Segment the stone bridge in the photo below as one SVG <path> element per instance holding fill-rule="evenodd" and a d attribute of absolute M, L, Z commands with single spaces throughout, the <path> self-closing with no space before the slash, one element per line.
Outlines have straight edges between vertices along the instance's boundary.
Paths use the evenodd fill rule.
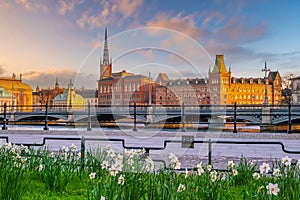
<path fill-rule="evenodd" d="M 161 122 L 169 120 L 175 120 L 179 121 L 183 119 L 196 122 L 201 120 L 206 121 L 212 118 L 221 118 L 229 120 L 233 120 L 234 112 L 233 106 L 229 107 L 216 107 L 212 106 L 200 107 L 196 106 L 174 107 L 153 106 L 149 107 L 136 107 L 136 119 L 142 122 L 151 123 Z M 236 119 L 242 121 L 250 122 L 258 124 L 262 122 L 262 116 L 269 116 L 270 120 L 270 124 L 276 124 L 287 123 L 289 119 L 289 111 L 287 107 L 270 107 L 267 111 L 263 111 L 263 106 L 259 107 L 237 107 L 236 112 Z M 105 108 L 90 108 L 90 117 L 96 117 L 100 120 L 114 120 L 126 118 L 133 119 L 134 117 L 134 108 L 130 107 L 116 108 L 109 107 Z M 89 116 L 88 110 L 78 111 L 73 110 L 64 111 L 48 110 L 48 120 L 59 120 L 68 122 L 75 121 L 87 121 Z M 45 111 L 35 111 L 33 112 L 7 112 L 7 118 L 11 121 L 32 121 L 45 120 Z M 294 121 L 300 120 L 300 107 L 291 107 L 291 120 Z M 3 111 L 0 115 L 0 119 L 3 118 Z"/>

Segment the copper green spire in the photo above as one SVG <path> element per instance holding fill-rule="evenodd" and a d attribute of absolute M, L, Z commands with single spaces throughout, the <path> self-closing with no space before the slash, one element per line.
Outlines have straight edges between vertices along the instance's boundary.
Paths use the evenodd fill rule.
<path fill-rule="evenodd" d="M 212 72 L 216 73 L 217 72 L 223 73 L 227 73 L 227 72 L 224 61 L 224 55 L 216 55 L 216 58 L 214 67 Z"/>

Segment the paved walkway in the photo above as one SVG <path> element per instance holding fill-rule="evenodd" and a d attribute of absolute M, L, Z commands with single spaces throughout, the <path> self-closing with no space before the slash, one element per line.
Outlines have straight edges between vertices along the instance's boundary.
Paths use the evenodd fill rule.
<path fill-rule="evenodd" d="M 225 132 L 211 131 L 207 132 L 203 131 L 192 131 L 182 132 L 181 130 L 169 132 L 171 131 L 142 130 L 135 132 L 131 130 L 99 130 L 85 131 L 84 129 L 64 130 L 51 130 L 51 126 L 49 131 L 37 130 L 0 130 L 0 135 L 13 135 L 17 134 L 32 135 L 62 135 L 60 136 L 68 135 L 91 136 L 129 136 L 145 138 L 152 137 L 180 137 L 183 135 L 192 135 L 196 138 L 217 138 L 240 139 L 261 139 L 284 140 L 300 140 L 300 133 L 286 134 L 288 133 L 261 133 L 243 132 L 237 133 Z"/>
<path fill-rule="evenodd" d="M 0 130 L 0 136 L 8 136 L 10 141 L 16 143 L 41 143 L 43 137 L 68 137 L 79 138 L 83 136 L 88 137 L 124 139 L 126 146 L 131 147 L 137 146 L 142 147 L 163 147 L 164 140 L 181 140 L 181 135 L 191 135 L 195 136 L 195 140 L 206 140 L 210 139 L 214 141 L 247 141 L 282 142 L 287 150 L 300 151 L 300 134 L 272 133 L 239 133 L 235 134 L 228 132 L 181 132 L 181 130 L 172 132 L 162 131 L 150 131 L 140 130 L 136 132 L 129 130 L 98 130 L 86 131 L 82 129 L 80 130 L 51 130 L 51 126 L 49 131 L 37 130 Z M 249 160 L 254 160 L 260 162 L 265 162 L 269 161 L 280 160 L 283 156 L 287 155 L 295 159 L 300 159 L 300 154 L 285 154 L 282 150 L 280 145 L 263 145 L 259 144 L 253 145 L 243 144 L 245 145 L 223 144 L 212 145 L 212 163 L 218 168 L 225 168 L 228 160 L 238 160 L 242 156 L 246 157 Z M 181 144 L 170 143 L 165 150 L 154 150 L 150 152 L 150 156 L 155 159 L 167 159 L 169 153 L 174 153 L 179 157 L 183 167 L 193 167 L 201 161 L 207 164 L 208 156 L 208 144 L 195 144 L 195 148 L 191 149 L 182 148 Z M 47 146 L 50 146 L 54 149 L 58 149 L 63 146 L 69 146 L 72 142 L 80 148 L 80 141 L 72 141 L 47 141 Z M 85 144 L 90 147 L 99 145 L 105 147 L 108 142 L 95 142 L 89 141 Z M 120 142 L 112 143 L 112 145 L 115 149 L 123 150 Z"/>

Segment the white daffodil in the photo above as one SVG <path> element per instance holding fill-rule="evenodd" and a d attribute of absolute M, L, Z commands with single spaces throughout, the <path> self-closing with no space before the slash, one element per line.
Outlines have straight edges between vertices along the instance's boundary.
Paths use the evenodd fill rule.
<path fill-rule="evenodd" d="M 201 176 L 204 172 L 204 170 L 201 163 L 197 165 L 197 170 L 198 176 Z"/>
<path fill-rule="evenodd" d="M 125 179 L 124 177 L 126 176 L 120 175 L 118 179 L 118 184 L 120 185 L 124 185 Z"/>
<path fill-rule="evenodd" d="M 172 153 L 171 152 L 168 158 L 171 160 L 177 159 L 177 157 Z"/>
<path fill-rule="evenodd" d="M 131 158 L 130 157 L 127 161 L 128 165 L 132 166 L 134 164 L 134 160 Z"/>
<path fill-rule="evenodd" d="M 228 166 L 227 164 L 228 168 L 228 169 L 232 169 L 235 165 L 233 161 L 231 160 L 232 161 L 228 161 Z"/>
<path fill-rule="evenodd" d="M 177 160 L 175 163 L 174 169 L 177 170 L 179 170 L 181 167 L 181 163 Z"/>
<path fill-rule="evenodd" d="M 114 158 L 116 155 L 114 150 L 113 149 L 109 149 L 108 151 L 107 149 L 107 158 Z"/>
<path fill-rule="evenodd" d="M 285 165 L 287 167 L 291 165 L 291 163 L 292 159 L 287 156 L 285 156 L 284 158 L 283 156 L 281 163 Z"/>
<path fill-rule="evenodd" d="M 232 172 L 233 176 L 237 176 L 238 175 L 238 171 L 235 169 L 233 169 Z"/>
<path fill-rule="evenodd" d="M 41 163 L 38 168 L 38 171 L 42 171 L 44 167 Z"/>
<path fill-rule="evenodd" d="M 212 166 L 211 165 L 207 165 L 206 169 L 209 171 L 213 170 L 212 169 Z"/>
<path fill-rule="evenodd" d="M 69 148 L 65 146 L 63 146 L 62 149 L 64 152 L 68 152 L 69 150 Z"/>
<path fill-rule="evenodd" d="M 269 164 L 265 163 L 264 163 L 258 168 L 260 169 L 260 173 L 263 174 L 267 174 L 269 172 L 270 168 Z"/>
<path fill-rule="evenodd" d="M 187 167 L 185 170 L 185 178 L 186 178 L 192 174 L 192 171 L 188 171 Z"/>
<path fill-rule="evenodd" d="M 266 187 L 268 191 L 269 196 L 270 195 L 274 195 L 277 196 L 279 191 L 280 191 L 280 188 L 278 188 L 278 184 L 275 184 L 269 183 Z"/>
<path fill-rule="evenodd" d="M 279 168 L 275 168 L 273 171 L 273 175 L 276 177 L 280 177 L 281 176 L 281 172 Z"/>
<path fill-rule="evenodd" d="M 112 148 L 110 144 L 109 144 L 106 146 L 106 150 L 111 150 Z"/>
<path fill-rule="evenodd" d="M 227 177 L 225 172 L 221 172 L 220 177 L 220 178 L 222 181 L 226 180 Z"/>
<path fill-rule="evenodd" d="M 123 162 L 123 155 L 119 154 L 118 154 L 116 158 L 116 162 L 121 163 Z"/>
<path fill-rule="evenodd" d="M 118 172 L 118 170 L 115 166 L 111 166 L 113 167 L 109 168 L 109 172 L 111 176 L 116 176 Z"/>
<path fill-rule="evenodd" d="M 104 169 L 108 169 L 109 164 L 108 161 L 104 160 L 101 165 L 101 168 Z"/>
<path fill-rule="evenodd" d="M 260 178 L 260 174 L 256 172 L 254 173 L 252 174 L 254 175 L 252 175 L 255 180 L 258 180 Z"/>
<path fill-rule="evenodd" d="M 215 182 L 217 179 L 217 172 L 216 171 L 212 171 L 210 174 L 211 180 L 213 182 Z"/>
<path fill-rule="evenodd" d="M 154 164 L 153 160 L 149 157 L 148 157 L 144 160 L 146 161 L 146 165 L 145 168 L 146 166 L 146 171 L 149 172 L 153 172 L 154 168 Z"/>
<path fill-rule="evenodd" d="M 74 152 L 77 151 L 77 146 L 72 143 L 70 147 L 70 150 Z"/>
<path fill-rule="evenodd" d="M 178 188 L 177 191 L 178 192 L 183 192 L 186 188 L 186 186 L 180 183 Z"/>
<path fill-rule="evenodd" d="M 91 172 L 89 175 L 90 180 L 91 179 L 95 179 L 96 175 L 96 173 L 95 172 Z"/>

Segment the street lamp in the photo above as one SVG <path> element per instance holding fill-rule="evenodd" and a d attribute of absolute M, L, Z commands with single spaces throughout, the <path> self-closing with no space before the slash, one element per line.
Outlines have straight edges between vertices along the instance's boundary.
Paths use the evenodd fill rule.
<path fill-rule="evenodd" d="M 262 70 L 262 72 L 266 73 L 265 74 L 264 78 L 265 82 L 265 93 L 264 104 L 267 105 L 268 104 L 268 100 L 267 85 L 267 80 L 266 82 L 267 78 L 267 72 L 268 72 L 271 70 L 267 68 L 267 64 L 265 61 L 265 66 Z"/>

